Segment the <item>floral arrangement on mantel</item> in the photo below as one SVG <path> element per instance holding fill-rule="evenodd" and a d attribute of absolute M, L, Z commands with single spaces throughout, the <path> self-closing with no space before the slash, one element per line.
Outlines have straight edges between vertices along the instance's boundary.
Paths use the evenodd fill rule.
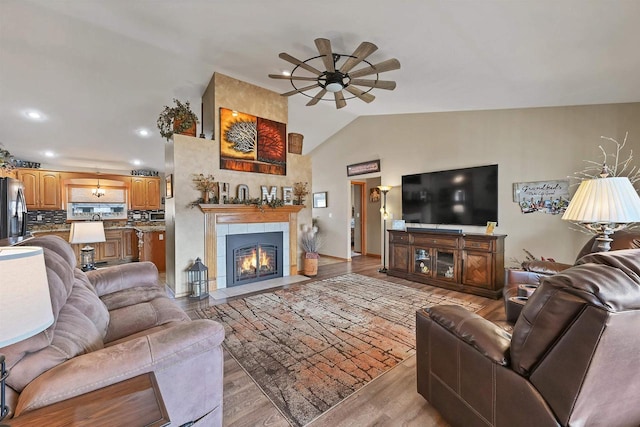
<path fill-rule="evenodd" d="M 210 203 L 210 192 L 214 190 L 216 182 L 214 176 L 210 174 L 205 176 L 205 175 L 201 173 L 199 174 L 192 174 L 192 180 L 195 185 L 197 190 L 201 191 L 203 197 L 197 201 L 199 204 L 200 200 L 205 204 Z"/>
<path fill-rule="evenodd" d="M 174 107 L 165 106 L 157 121 L 157 125 L 161 136 L 169 141 L 174 133 L 182 133 L 193 128 L 193 136 L 195 136 L 195 126 L 199 122 L 195 113 L 191 110 L 189 100 L 183 103 L 174 98 L 173 101 L 175 105 Z"/>
<path fill-rule="evenodd" d="M 215 180 L 214 176 L 210 174 L 205 176 L 205 175 L 201 173 L 199 174 L 193 174 L 192 180 L 196 185 L 196 189 L 203 192 L 207 191 L 208 192 L 215 190 Z"/>
<path fill-rule="evenodd" d="M 295 201 L 294 199 L 294 204 L 299 205 L 303 205 L 305 200 L 304 198 L 309 194 L 308 186 L 308 182 L 295 182 L 293 188 L 293 193 L 296 199 Z"/>

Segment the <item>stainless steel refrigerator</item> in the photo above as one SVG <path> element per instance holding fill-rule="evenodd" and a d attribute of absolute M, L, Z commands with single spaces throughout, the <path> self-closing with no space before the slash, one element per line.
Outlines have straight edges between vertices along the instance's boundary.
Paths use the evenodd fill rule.
<path fill-rule="evenodd" d="M 19 180 L 12 178 L 0 178 L 0 239 L 15 239 L 27 235 L 27 211 L 23 185 Z"/>

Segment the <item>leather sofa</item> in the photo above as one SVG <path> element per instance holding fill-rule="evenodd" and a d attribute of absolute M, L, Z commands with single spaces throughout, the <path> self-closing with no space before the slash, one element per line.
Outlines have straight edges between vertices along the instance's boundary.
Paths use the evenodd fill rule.
<path fill-rule="evenodd" d="M 417 312 L 417 389 L 452 426 L 615 426 L 620 427 L 640 425 L 640 368 L 640 334 L 636 331 L 640 321 L 640 250 L 621 250 L 610 252 L 589 254 L 578 260 L 577 265 L 544 279 L 523 309 L 511 334 L 487 320 L 458 306 L 436 306 Z"/>
<path fill-rule="evenodd" d="M 505 269 L 505 285 L 503 289 L 503 296 L 507 321 L 512 324 L 515 323 L 519 315 L 526 300 L 525 292 L 518 285 L 530 285 L 534 287 L 538 286 L 543 278 L 556 274 L 572 266 L 571 264 L 547 261 L 535 260 L 522 263 L 522 269 Z M 636 249 L 640 248 L 640 230 L 630 229 L 624 229 L 612 234 L 611 251 L 627 249 Z M 576 257 L 576 262 L 584 256 L 595 251 L 596 236 L 593 236 L 582 248 Z"/>
<path fill-rule="evenodd" d="M 224 338 L 224 329 L 219 323 L 209 320 L 192 320 L 166 294 L 164 287 L 158 284 L 158 271 L 153 263 L 145 262 L 126 264 L 85 272 L 76 267 L 76 258 L 70 245 L 58 236 L 44 236 L 28 241 L 28 245 L 43 247 L 55 323 L 46 330 L 28 339 L 0 349 L 0 354 L 5 354 L 10 374 L 7 380 L 9 417 L 19 418 L 21 414 L 149 372 L 154 373 L 172 425 L 179 426 L 197 421 L 195 425 L 222 426 L 222 399 L 223 357 L 221 343 Z"/>

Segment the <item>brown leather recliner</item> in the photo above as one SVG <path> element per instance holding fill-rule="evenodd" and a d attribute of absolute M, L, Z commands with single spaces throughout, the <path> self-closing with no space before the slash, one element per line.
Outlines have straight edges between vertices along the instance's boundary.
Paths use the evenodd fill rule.
<path fill-rule="evenodd" d="M 526 300 L 525 292 L 518 285 L 527 285 L 538 286 L 543 278 L 556 274 L 572 266 L 571 264 L 537 260 L 524 262 L 521 269 L 505 269 L 505 285 L 503 289 L 503 296 L 505 307 L 507 322 L 511 323 L 515 323 Z M 640 248 L 640 230 L 636 229 L 624 229 L 612 234 L 611 251 L 629 249 L 636 249 Z M 594 244 L 596 244 L 596 236 L 593 236 L 583 247 L 576 258 L 576 262 L 586 255 L 595 251 Z"/>
<path fill-rule="evenodd" d="M 487 320 L 458 306 L 436 306 L 417 312 L 417 370 L 418 390 L 452 426 L 616 426 L 640 426 L 640 335 L 637 331 L 640 320 L 640 250 L 620 250 L 611 252 L 589 254 L 578 260 L 577 265 L 545 279 L 524 308 L 511 335 Z"/>

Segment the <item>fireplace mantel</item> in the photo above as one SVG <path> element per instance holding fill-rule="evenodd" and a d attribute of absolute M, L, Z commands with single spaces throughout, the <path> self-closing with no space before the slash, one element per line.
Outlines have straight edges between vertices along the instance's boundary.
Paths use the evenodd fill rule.
<path fill-rule="evenodd" d="M 205 264 L 209 267 L 210 290 L 218 289 L 217 282 L 217 264 L 216 259 L 217 237 L 216 228 L 218 224 L 261 223 L 284 222 L 289 222 L 289 262 L 291 275 L 297 275 L 297 213 L 306 206 L 300 205 L 288 205 L 274 208 L 263 206 L 262 211 L 257 207 L 253 205 L 225 204 L 199 204 L 200 208 L 205 215 Z"/>

